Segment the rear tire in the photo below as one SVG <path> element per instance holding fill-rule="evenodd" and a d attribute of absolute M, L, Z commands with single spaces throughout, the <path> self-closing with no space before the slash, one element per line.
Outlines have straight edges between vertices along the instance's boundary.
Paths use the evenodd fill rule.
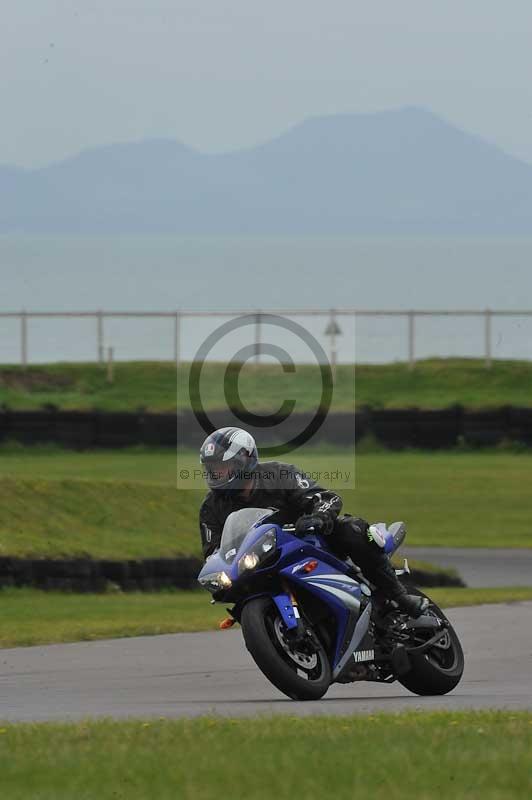
<path fill-rule="evenodd" d="M 294 700 L 319 700 L 329 688 L 332 678 L 328 657 L 321 643 L 309 639 L 309 645 L 314 652 L 309 654 L 294 647 L 291 655 L 289 646 L 283 635 L 286 630 L 276 605 L 270 597 L 259 597 L 251 600 L 244 606 L 241 617 L 241 625 L 246 646 L 257 666 L 270 681 L 283 693 Z"/>
<path fill-rule="evenodd" d="M 464 668 L 464 656 L 460 641 L 450 622 L 440 642 L 423 654 L 409 655 L 412 667 L 410 671 L 404 675 L 398 677 L 399 682 L 410 691 L 421 696 L 438 695 L 443 695 L 453 690 L 461 680 Z M 434 615 L 448 622 L 447 618 L 438 606 L 419 590 L 409 586 L 408 591 L 427 598 L 430 603 L 429 609 L 425 613 Z"/>

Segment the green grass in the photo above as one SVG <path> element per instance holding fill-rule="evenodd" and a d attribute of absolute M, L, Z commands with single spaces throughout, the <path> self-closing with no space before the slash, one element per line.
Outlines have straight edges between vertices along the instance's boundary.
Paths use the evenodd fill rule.
<path fill-rule="evenodd" d="M 147 593 L 69 594 L 24 589 L 4 589 L 0 594 L 2 621 L 0 627 L 0 648 L 90 640 L 216 629 L 220 620 L 227 615 L 223 606 L 210 605 L 208 593 L 203 590 Z"/>
<path fill-rule="evenodd" d="M 107 383 L 105 367 L 95 364 L 63 363 L 31 366 L 25 372 L 18 366 L 0 367 L 0 403 L 15 409 L 34 409 L 49 404 L 66 409 L 135 410 L 168 411 L 189 407 L 188 382 L 190 364 L 181 364 L 178 375 L 172 362 L 123 362 L 115 364 L 115 382 Z M 398 408 L 416 406 L 427 408 L 441 408 L 456 404 L 477 408 L 507 405 L 532 406 L 532 363 L 523 361 L 495 361 L 491 369 L 487 370 L 482 359 L 429 359 L 418 362 L 414 371 L 410 371 L 405 363 L 357 366 L 355 372 L 357 407 L 367 405 L 379 408 Z M 279 408 L 279 397 L 293 397 L 296 401 L 296 410 L 303 411 L 315 408 L 320 385 L 317 366 L 297 365 L 295 374 L 284 373 L 280 365 L 261 365 L 247 364 L 242 371 L 239 384 L 243 402 L 252 410 Z M 213 362 L 205 364 L 201 386 L 202 400 L 206 409 L 225 408 L 224 387 L 225 364 Z M 353 408 L 353 368 L 349 365 L 338 365 L 332 410 L 349 410 Z"/>
<path fill-rule="evenodd" d="M 25 589 L 4 589 L 0 594 L 1 621 L 0 630 L 0 648 L 9 647 L 169 633 L 191 632 L 217 629 L 219 622 L 227 615 L 223 604 L 210 605 L 208 593 L 201 590 L 151 593 L 66 594 Z M 532 587 L 516 588 L 511 587 L 492 589 L 427 589 L 427 593 L 441 608 L 532 600 Z"/>
<path fill-rule="evenodd" d="M 192 503 L 178 502 L 175 491 L 169 486 L 116 481 L 75 480 L 66 478 L 57 480 L 1 478 L 0 483 L 0 506 L 2 513 L 0 521 L 0 555 L 66 556 L 76 554 L 104 558 L 135 558 L 182 555 L 198 552 L 197 525 L 197 507 Z"/>
<path fill-rule="evenodd" d="M 116 450 L 97 450 L 80 452 L 49 445 L 25 447 L 14 442 L 0 447 L 0 477 L 62 479 L 67 478 L 98 481 L 103 480 L 114 480 L 176 487 L 177 454 L 174 450 L 136 447 Z M 187 465 L 198 464 L 198 454 L 187 453 Z"/>
<path fill-rule="evenodd" d="M 65 409 L 134 410 L 144 407 L 153 411 L 176 410 L 176 366 L 168 362 L 128 362 L 115 365 L 115 383 L 109 384 L 106 378 L 106 368 L 96 364 L 65 363 L 32 366 L 25 370 L 17 366 L 5 366 L 0 369 L 0 402 L 14 409 L 34 409 L 49 404 Z"/>
<path fill-rule="evenodd" d="M 4 724 L 0 730 L 0 764 L 3 794 L 10 800 L 60 800 L 64 798 L 111 800 L 156 798 L 160 800 L 216 800 L 228 794 L 248 800 L 291 800 L 295 798 L 352 800 L 355 796 L 381 800 L 440 800 L 447 797 L 456 800 L 527 800 L 531 795 L 532 714 L 525 712 L 477 712 L 445 712 L 303 717 L 279 716 L 249 719 L 202 718 L 193 720 L 84 721 L 79 723 Z"/>
<path fill-rule="evenodd" d="M 83 453 L 27 449 L 19 452 L 0 453 L 0 555 L 68 555 L 84 553 L 104 557 L 142 557 L 200 553 L 197 512 L 204 492 L 199 481 L 179 484 L 182 488 L 176 490 L 176 454 L 169 452 L 118 451 Z M 356 489 L 352 488 L 353 458 L 344 451 L 325 453 L 304 452 L 296 458 L 301 467 L 322 474 L 336 470 L 352 476 L 347 481 L 323 479 L 344 497 L 344 510 L 374 520 L 406 520 L 409 545 L 532 547 L 532 533 L 532 456 L 527 454 L 489 453 L 388 453 L 360 455 L 356 460 Z M 197 465 L 197 455 L 190 453 L 180 457 L 179 463 L 193 470 Z"/>
<path fill-rule="evenodd" d="M 483 605 L 484 604 L 532 601 L 532 586 L 525 587 L 466 588 L 450 588 L 430 587 L 424 591 L 442 608 Z"/>
<path fill-rule="evenodd" d="M 356 398 L 358 406 L 366 405 L 381 408 L 421 407 L 438 409 L 458 404 L 471 408 L 486 408 L 507 405 L 532 406 L 532 362 L 518 361 L 494 361 L 491 369 L 487 369 L 482 359 L 428 359 L 419 362 L 411 372 L 406 364 L 399 363 L 384 365 L 358 365 L 356 372 Z"/>

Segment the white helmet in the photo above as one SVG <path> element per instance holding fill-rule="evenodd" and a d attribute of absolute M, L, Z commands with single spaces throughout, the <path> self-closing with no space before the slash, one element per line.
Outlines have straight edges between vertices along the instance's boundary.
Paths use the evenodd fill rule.
<path fill-rule="evenodd" d="M 251 473 L 258 464 L 258 454 L 255 441 L 251 434 L 240 428 L 226 427 L 215 431 L 208 436 L 203 443 L 200 450 L 200 463 L 206 467 L 206 481 L 210 489 L 223 492 L 240 490 L 251 477 Z"/>

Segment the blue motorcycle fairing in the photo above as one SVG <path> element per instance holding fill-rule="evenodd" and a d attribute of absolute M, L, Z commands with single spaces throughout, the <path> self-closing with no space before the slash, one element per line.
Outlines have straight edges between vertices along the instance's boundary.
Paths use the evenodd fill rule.
<path fill-rule="evenodd" d="M 280 570 L 280 574 L 297 586 L 300 585 L 323 601 L 332 611 L 336 620 L 337 630 L 335 653 L 333 663 L 333 678 L 336 666 L 343 658 L 346 652 L 350 648 L 360 615 L 362 595 L 360 584 L 344 572 L 345 564 L 339 561 L 342 571 L 338 569 L 336 565 L 321 560 L 322 551 L 311 549 L 315 551 L 307 554 L 305 558 L 295 564 Z M 310 572 L 305 572 L 304 565 L 317 560 L 319 564 Z"/>
<path fill-rule="evenodd" d="M 252 580 L 255 575 L 264 575 L 274 571 L 294 587 L 301 586 L 317 597 L 331 610 L 336 622 L 336 639 L 332 667 L 334 679 L 339 675 L 367 632 L 372 604 L 362 595 L 359 583 L 347 573 L 351 570 L 346 563 L 328 551 L 325 538 L 315 534 L 298 538 L 275 523 L 260 523 L 249 531 L 236 553 L 231 553 L 229 563 L 219 551 L 207 560 L 199 577 L 224 570 L 233 582 L 233 591 L 241 579 Z M 259 563 L 256 568 L 241 575 L 238 574 L 238 563 L 241 557 L 254 546 L 259 539 L 272 528 L 276 529 L 277 544 L 276 548 L 277 558 L 276 563 L 262 567 Z M 275 603 L 287 628 L 292 629 L 298 624 L 290 598 L 286 593 L 277 594 L 260 592 L 244 598 L 246 603 L 252 596 L 269 595 Z M 311 561 L 318 561 L 317 566 L 310 572 L 304 572 L 304 566 Z"/>
<path fill-rule="evenodd" d="M 198 580 L 207 576 L 213 573 L 224 571 L 228 572 L 228 565 L 221 557 L 218 551 L 207 558 L 198 576 Z"/>
<path fill-rule="evenodd" d="M 262 535 L 273 528 L 275 528 L 277 532 L 282 530 L 279 526 L 271 524 L 262 523 L 255 527 L 251 528 L 239 548 L 229 555 L 218 550 L 206 560 L 198 576 L 198 579 L 216 572 L 224 571 L 231 579 L 234 583 L 239 578 L 238 571 L 238 562 L 243 555 L 260 539 Z M 259 571 L 260 567 L 258 567 L 255 572 Z"/>
<path fill-rule="evenodd" d="M 293 629 L 298 627 L 298 621 L 297 612 L 292 604 L 291 598 L 287 594 L 283 593 L 277 595 L 273 595 L 269 592 L 262 592 L 250 595 L 235 605 L 239 610 L 238 614 L 236 618 L 239 619 L 241 611 L 244 605 L 250 601 L 259 597 L 267 597 L 273 600 L 280 614 L 287 629 Z"/>
<path fill-rule="evenodd" d="M 281 555 L 276 564 L 276 571 L 296 588 L 298 584 L 319 598 L 332 611 L 336 621 L 337 631 L 333 664 L 333 678 L 337 677 L 366 634 L 372 605 L 362 593 L 359 583 L 349 575 L 350 569 L 346 563 L 327 550 L 326 538 L 313 534 L 297 540 L 291 533 L 280 530 L 277 543 L 281 550 Z M 318 561 L 317 566 L 309 573 L 305 572 L 303 567 L 311 561 Z"/>
<path fill-rule="evenodd" d="M 289 532 L 283 531 L 281 526 L 271 523 L 260 523 L 256 527 L 252 527 L 242 542 L 236 553 L 232 553 L 228 561 L 227 555 L 218 550 L 208 558 L 198 576 L 200 578 L 216 572 L 225 571 L 233 582 L 239 579 L 238 570 L 238 563 L 241 557 L 254 546 L 259 539 L 268 531 L 275 527 L 277 538 L 277 550 L 280 554 L 279 569 L 283 563 L 292 563 L 297 556 L 312 555 L 318 548 L 320 558 L 339 572 L 347 573 L 350 569 L 344 562 L 337 558 L 328 550 L 324 538 L 314 534 L 299 539 Z M 266 569 L 259 564 L 253 572 L 258 575 Z"/>

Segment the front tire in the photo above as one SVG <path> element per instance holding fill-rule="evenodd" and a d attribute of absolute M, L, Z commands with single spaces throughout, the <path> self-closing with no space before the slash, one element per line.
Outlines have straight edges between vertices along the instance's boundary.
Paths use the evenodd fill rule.
<path fill-rule="evenodd" d="M 315 637 L 306 642 L 304 650 L 296 644 L 291 645 L 283 621 L 273 600 L 269 597 L 259 597 L 251 600 L 244 606 L 241 617 L 241 625 L 246 646 L 256 664 L 266 677 L 283 693 L 294 700 L 319 700 L 329 688 L 332 679 L 329 661 L 324 648 Z"/>
<path fill-rule="evenodd" d="M 421 696 L 443 695 L 453 690 L 461 680 L 464 668 L 464 656 L 460 641 L 450 622 L 445 629 L 441 640 L 432 647 L 425 653 L 410 655 L 411 670 L 398 678 L 399 682 L 410 691 Z M 436 616 L 448 622 L 447 618 L 441 609 L 428 597 L 418 590 L 413 590 L 410 586 L 407 591 L 426 597 L 431 604 L 425 613 Z M 429 632 L 427 638 L 432 636 L 434 632 Z"/>

